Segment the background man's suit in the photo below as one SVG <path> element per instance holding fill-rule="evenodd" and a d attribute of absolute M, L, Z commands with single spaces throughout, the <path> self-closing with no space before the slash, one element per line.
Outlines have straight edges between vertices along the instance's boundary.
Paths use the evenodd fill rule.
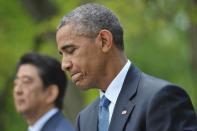
<path fill-rule="evenodd" d="M 58 112 L 51 117 L 45 124 L 41 130 L 42 131 L 74 131 L 72 126 L 71 124 L 64 116 L 59 110 Z"/>
<path fill-rule="evenodd" d="M 166 81 L 147 75 L 140 71 L 132 65 L 131 66 L 124 81 L 123 86 L 116 103 L 110 124 L 109 131 L 197 131 L 197 118 L 190 99 L 186 92 L 180 88 Z M 77 120 L 76 127 L 78 131 L 97 131 L 98 123 L 98 113 L 99 97 L 94 102 L 79 113 Z"/>

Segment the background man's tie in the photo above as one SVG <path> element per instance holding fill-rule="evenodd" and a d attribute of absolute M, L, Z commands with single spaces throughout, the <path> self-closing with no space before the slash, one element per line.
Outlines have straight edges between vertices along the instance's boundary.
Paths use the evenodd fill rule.
<path fill-rule="evenodd" d="M 99 108 L 99 121 L 98 125 L 99 131 L 108 131 L 109 125 L 109 109 L 108 107 L 110 103 L 110 99 L 109 101 L 105 96 L 106 95 L 103 95 L 100 101 Z"/>

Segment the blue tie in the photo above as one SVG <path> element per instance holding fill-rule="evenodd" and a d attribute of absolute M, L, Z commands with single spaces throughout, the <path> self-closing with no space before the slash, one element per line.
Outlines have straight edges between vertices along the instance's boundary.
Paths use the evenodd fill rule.
<path fill-rule="evenodd" d="M 109 101 L 105 96 L 104 94 L 100 101 L 99 108 L 99 121 L 98 125 L 99 131 L 108 131 L 109 125 L 109 111 L 108 107 L 110 103 L 110 99 Z"/>

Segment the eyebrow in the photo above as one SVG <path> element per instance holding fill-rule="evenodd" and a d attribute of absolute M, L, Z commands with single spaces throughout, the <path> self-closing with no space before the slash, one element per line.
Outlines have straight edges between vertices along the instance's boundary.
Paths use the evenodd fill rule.
<path fill-rule="evenodd" d="M 24 75 L 20 77 L 19 76 L 15 76 L 15 79 L 24 78 L 30 78 L 32 77 L 28 75 Z"/>
<path fill-rule="evenodd" d="M 14 81 L 17 80 L 22 79 L 25 80 L 23 79 L 33 80 L 33 78 L 31 76 L 25 75 L 21 77 L 16 76 L 14 79 Z"/>

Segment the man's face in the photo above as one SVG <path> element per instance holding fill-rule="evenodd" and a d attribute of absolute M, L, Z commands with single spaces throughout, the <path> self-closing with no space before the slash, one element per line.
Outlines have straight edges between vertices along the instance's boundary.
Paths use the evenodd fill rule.
<path fill-rule="evenodd" d="M 43 84 L 40 77 L 39 77 L 37 68 L 34 66 L 30 64 L 25 64 L 20 66 L 16 75 L 16 78 L 14 82 L 14 88 L 13 92 L 14 100 L 16 108 L 17 111 L 23 114 L 26 114 L 34 112 L 36 113 L 42 111 L 44 108 L 46 104 L 46 90 L 44 90 Z"/>
<path fill-rule="evenodd" d="M 76 86 L 82 89 L 88 89 L 94 87 L 99 87 L 102 81 L 103 73 L 102 73 L 106 63 L 105 62 L 105 56 L 104 58 L 103 53 L 101 50 L 101 42 L 98 38 L 93 38 L 87 37 L 83 35 L 77 35 L 73 33 L 73 30 L 74 26 L 72 25 L 65 25 L 57 31 L 56 37 L 58 49 L 59 51 L 62 55 L 62 69 L 68 72 L 71 77 L 72 81 L 76 84 Z"/>

